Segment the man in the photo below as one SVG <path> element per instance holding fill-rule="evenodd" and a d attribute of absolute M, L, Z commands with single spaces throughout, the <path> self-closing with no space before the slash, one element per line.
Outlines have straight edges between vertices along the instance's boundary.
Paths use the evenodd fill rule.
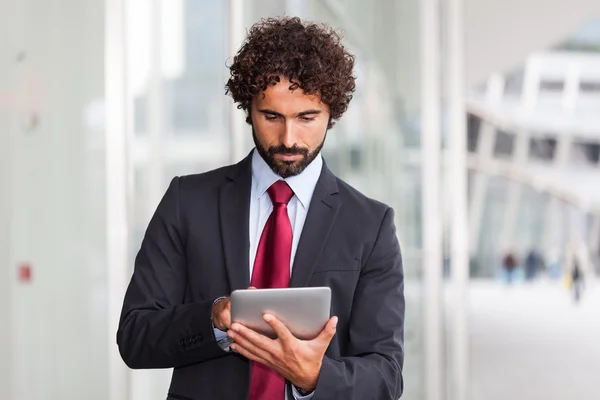
<path fill-rule="evenodd" d="M 355 86 L 353 74 L 354 57 L 345 50 L 337 33 L 324 26 L 302 23 L 298 18 L 267 19 L 253 26 L 232 64 L 227 91 L 246 113 L 256 147 L 241 163 L 202 174 L 174 178 L 149 225 L 135 264 L 134 273 L 125 297 L 117 340 L 123 360 L 132 368 L 174 368 L 168 399 L 398 399 L 402 392 L 404 298 L 401 256 L 390 208 L 363 195 L 333 175 L 320 155 L 327 132 L 348 108 Z M 316 339 L 305 341 L 294 338 L 285 326 L 271 315 L 263 316 L 278 334 L 274 341 L 230 320 L 228 295 L 234 290 L 251 286 L 260 288 L 279 287 L 328 286 L 332 291 L 332 317 Z"/>

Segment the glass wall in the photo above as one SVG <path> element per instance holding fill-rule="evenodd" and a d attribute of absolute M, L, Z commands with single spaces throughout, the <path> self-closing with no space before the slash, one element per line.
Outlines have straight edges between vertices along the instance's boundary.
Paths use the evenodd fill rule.
<path fill-rule="evenodd" d="M 414 42 L 418 42 L 418 1 L 382 1 L 377 8 L 366 2 L 347 0 L 338 8 L 330 1 L 310 1 L 307 18 L 326 22 L 345 31 L 348 45 L 357 57 L 357 91 L 348 111 L 331 133 L 324 154 L 336 174 L 367 195 L 386 203 L 395 209 L 398 234 L 402 247 L 405 271 L 406 315 L 405 340 L 406 359 L 404 373 L 406 381 L 405 399 L 420 399 L 424 397 L 423 362 L 423 336 L 421 285 L 421 229 L 420 206 L 421 202 L 419 158 L 413 156 L 418 150 L 417 130 L 412 123 L 418 118 L 417 107 L 420 98 L 418 88 L 405 86 L 410 76 L 417 82 L 416 70 L 420 54 L 418 45 L 408 46 L 404 41 L 407 36 Z"/>
<path fill-rule="evenodd" d="M 275 3 L 255 0 L 247 4 L 246 27 L 262 17 L 284 15 L 297 15 L 307 20 L 326 23 L 344 33 L 346 46 L 356 57 L 357 90 L 348 110 L 328 135 L 323 154 L 333 172 L 366 195 L 384 202 L 395 209 L 398 234 L 402 247 L 406 278 L 405 287 L 407 306 L 406 332 L 405 399 L 420 399 L 424 397 L 423 356 L 423 335 L 421 285 L 421 197 L 420 184 L 418 108 L 420 97 L 418 82 L 420 49 L 418 39 L 419 2 L 410 0 L 396 1 L 388 0 L 377 2 L 376 6 L 367 2 L 351 0 L 339 1 L 314 0 L 279 2 Z"/>
<path fill-rule="evenodd" d="M 127 0 L 128 55 L 129 97 L 133 120 L 130 147 L 134 186 L 133 229 L 132 252 L 137 251 L 147 224 L 170 180 L 177 175 L 202 172 L 229 163 L 229 99 L 224 96 L 224 85 L 229 74 L 225 66 L 228 55 L 229 11 L 227 3 L 208 0 L 166 0 L 142 2 L 134 0 Z"/>
<path fill-rule="evenodd" d="M 147 225 L 170 181 L 175 176 L 199 173 L 230 163 L 230 99 L 224 95 L 224 86 L 228 76 L 226 62 L 229 55 L 228 44 L 230 27 L 228 2 L 208 0 L 164 0 L 150 1 L 126 0 L 127 45 L 128 97 L 132 120 L 129 143 L 129 153 L 132 181 L 131 215 L 129 268 L 133 268 L 133 260 L 139 248 Z M 164 399 L 172 371 L 132 371 L 130 389 L 132 398 L 141 400 Z"/>

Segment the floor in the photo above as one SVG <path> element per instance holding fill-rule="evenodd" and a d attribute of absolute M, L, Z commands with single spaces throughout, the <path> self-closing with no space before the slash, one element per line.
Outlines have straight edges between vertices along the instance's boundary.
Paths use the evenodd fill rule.
<path fill-rule="evenodd" d="M 562 282 L 519 283 L 508 286 L 502 283 L 484 282 L 472 282 L 470 292 L 470 372 L 471 400 L 600 400 L 600 283 L 588 288 L 577 305 Z"/>

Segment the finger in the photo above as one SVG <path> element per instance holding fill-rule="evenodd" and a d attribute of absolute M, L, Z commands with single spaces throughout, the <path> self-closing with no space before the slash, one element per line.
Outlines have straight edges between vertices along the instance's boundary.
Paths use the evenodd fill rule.
<path fill-rule="evenodd" d="M 236 347 L 240 347 L 251 353 L 257 357 L 267 361 L 271 361 L 271 354 L 260 346 L 253 343 L 246 338 L 242 334 L 228 330 L 228 336 L 233 340 Z"/>
<path fill-rule="evenodd" d="M 324 343 L 329 344 L 336 332 L 337 325 L 338 321 L 338 317 L 334 316 L 330 318 L 325 327 L 320 333 L 315 340 L 320 341 Z"/>
<path fill-rule="evenodd" d="M 279 339 L 285 343 L 293 341 L 296 339 L 283 322 L 282 322 L 274 316 L 270 314 L 264 314 L 263 319 L 270 325 L 277 335 L 278 339 Z"/>
<path fill-rule="evenodd" d="M 249 290 L 256 290 L 257 288 L 253 286 L 248 287 Z"/>
<path fill-rule="evenodd" d="M 276 352 L 278 346 L 275 341 L 266 336 L 259 333 L 241 324 L 237 323 L 232 323 L 232 329 L 237 335 L 241 335 L 247 340 L 254 345 L 272 354 Z"/>
<path fill-rule="evenodd" d="M 235 352 L 240 354 L 246 358 L 252 361 L 258 362 L 262 364 L 270 367 L 270 364 L 265 360 L 249 351 L 249 350 L 237 343 L 234 343 L 230 345 L 230 349 Z"/>

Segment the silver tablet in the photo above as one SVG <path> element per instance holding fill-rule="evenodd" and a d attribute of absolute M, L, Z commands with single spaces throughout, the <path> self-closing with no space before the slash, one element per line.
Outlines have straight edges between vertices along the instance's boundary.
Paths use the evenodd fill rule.
<path fill-rule="evenodd" d="M 262 317 L 264 313 L 272 314 L 284 323 L 295 337 L 305 340 L 313 339 L 321 332 L 330 316 L 331 296 L 331 289 L 327 287 L 309 287 L 303 288 L 235 290 L 231 295 L 231 322 L 237 322 L 267 336 L 274 338 L 276 335 Z"/>

